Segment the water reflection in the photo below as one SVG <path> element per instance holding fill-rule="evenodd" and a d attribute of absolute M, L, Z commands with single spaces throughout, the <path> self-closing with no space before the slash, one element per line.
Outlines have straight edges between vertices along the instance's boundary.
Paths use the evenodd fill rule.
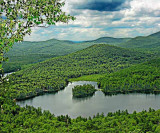
<path fill-rule="evenodd" d="M 90 99 L 94 96 L 96 95 L 94 94 L 95 95 L 85 97 L 81 98 L 72 97 L 72 99 L 74 103 L 79 102 L 85 101 Z"/>

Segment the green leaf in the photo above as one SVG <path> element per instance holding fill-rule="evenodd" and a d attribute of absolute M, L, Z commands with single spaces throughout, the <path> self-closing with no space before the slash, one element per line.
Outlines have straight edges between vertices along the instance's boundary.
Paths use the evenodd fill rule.
<path fill-rule="evenodd" d="M 18 42 L 18 39 L 15 39 L 15 42 Z"/>

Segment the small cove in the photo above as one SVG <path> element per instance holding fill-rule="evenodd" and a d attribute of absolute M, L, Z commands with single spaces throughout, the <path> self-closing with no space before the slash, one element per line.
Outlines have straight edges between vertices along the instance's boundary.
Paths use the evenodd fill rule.
<path fill-rule="evenodd" d="M 130 114 L 134 111 L 135 111 L 139 112 L 143 110 L 148 110 L 150 107 L 154 109 L 160 109 L 160 95 L 150 94 L 133 93 L 129 94 L 121 94 L 110 96 L 105 96 L 102 91 L 97 91 L 94 96 L 86 98 L 73 98 L 72 95 L 72 88 L 77 85 L 90 84 L 94 85 L 97 90 L 98 88 L 97 84 L 96 82 L 86 81 L 79 81 L 77 82 L 73 82 L 68 84 L 68 85 L 65 89 L 58 92 L 54 94 L 47 94 L 30 99 L 22 101 L 17 101 L 17 104 L 23 107 L 27 105 L 33 106 L 37 108 L 40 107 L 44 110 L 48 110 L 56 116 L 62 115 L 66 115 L 68 114 L 71 118 L 75 118 L 79 116 L 86 117 L 92 116 L 98 113 L 102 113 L 106 114 L 109 112 L 114 112 L 118 110 L 126 110 L 126 108 Z"/>

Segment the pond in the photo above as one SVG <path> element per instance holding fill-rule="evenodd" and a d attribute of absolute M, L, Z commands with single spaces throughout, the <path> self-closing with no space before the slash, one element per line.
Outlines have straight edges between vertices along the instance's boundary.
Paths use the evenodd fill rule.
<path fill-rule="evenodd" d="M 68 114 L 71 118 L 75 118 L 79 116 L 86 117 L 92 116 L 98 113 L 102 113 L 106 114 L 109 112 L 114 112 L 118 110 L 125 110 L 127 109 L 129 113 L 133 113 L 133 111 L 135 111 L 139 112 L 143 110 L 148 110 L 150 107 L 154 109 L 160 109 L 160 95 L 148 94 L 140 94 L 136 93 L 128 94 L 121 94 L 110 96 L 105 96 L 102 91 L 97 91 L 94 96 L 86 98 L 80 98 L 76 99 L 72 97 L 72 88 L 77 85 L 90 84 L 94 85 L 97 90 L 98 88 L 97 84 L 96 82 L 84 81 L 78 81 L 80 82 L 75 82 L 69 83 L 67 87 L 65 87 L 65 89 L 54 94 L 47 94 L 30 99 L 22 101 L 17 101 L 17 104 L 21 106 L 22 107 L 29 105 L 33 106 L 37 108 L 40 107 L 44 110 L 48 110 L 56 116 L 62 115 L 66 115 Z"/>

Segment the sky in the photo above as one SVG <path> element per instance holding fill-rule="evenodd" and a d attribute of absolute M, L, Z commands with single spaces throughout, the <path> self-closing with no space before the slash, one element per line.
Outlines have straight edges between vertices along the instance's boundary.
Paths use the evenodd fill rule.
<path fill-rule="evenodd" d="M 51 26 L 47 28 L 43 28 L 37 27 L 32 28 L 32 34 L 25 37 L 24 41 L 43 41 L 51 39 L 68 40 L 76 41 L 80 41 L 93 40 L 102 37 L 111 37 L 122 38 L 127 37 L 146 36 L 156 32 L 160 31 L 160 0 L 65 0 L 65 5 L 63 9 L 66 13 L 72 15 L 76 17 L 76 21 L 71 21 L 67 24 L 62 23 L 58 23 L 54 26 Z"/>

